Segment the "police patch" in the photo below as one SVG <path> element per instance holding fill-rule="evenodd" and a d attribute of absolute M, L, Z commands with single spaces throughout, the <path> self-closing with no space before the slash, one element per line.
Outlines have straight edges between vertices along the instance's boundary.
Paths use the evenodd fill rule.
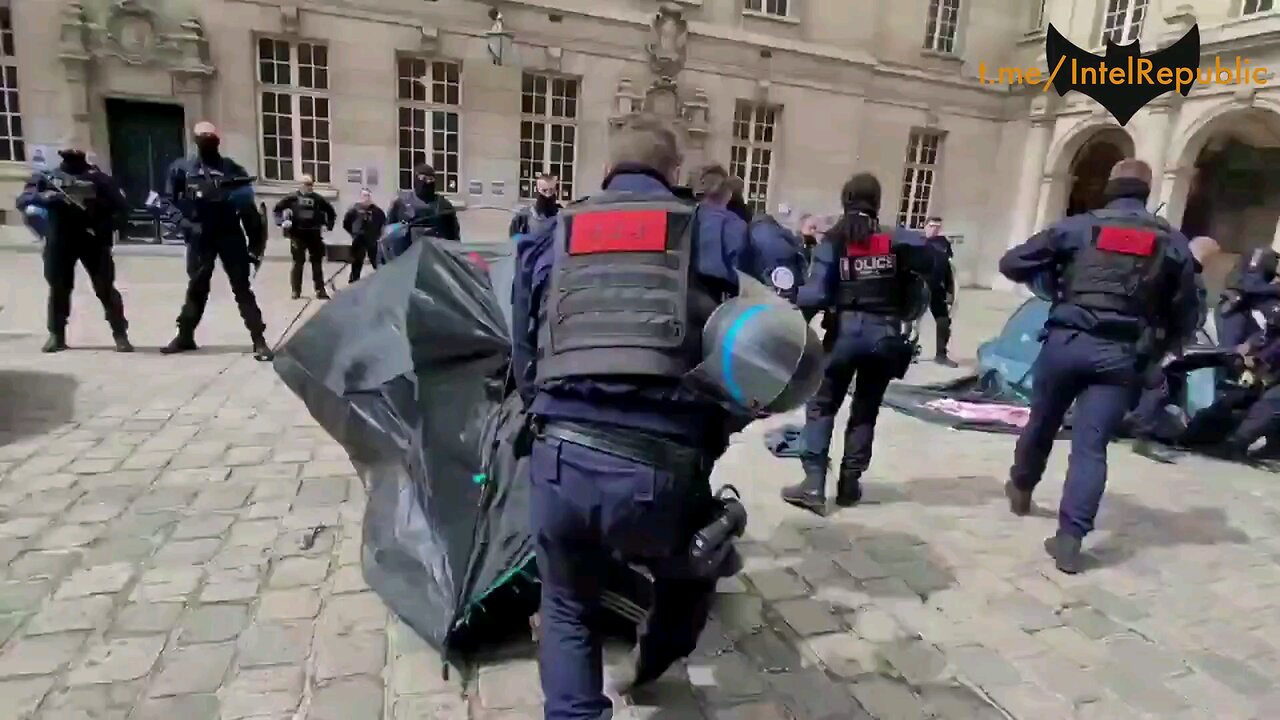
<path fill-rule="evenodd" d="M 774 287 L 780 290 L 792 290 L 795 286 L 795 277 L 791 270 L 785 267 L 777 267 L 772 272 L 770 276 L 770 280 Z"/>

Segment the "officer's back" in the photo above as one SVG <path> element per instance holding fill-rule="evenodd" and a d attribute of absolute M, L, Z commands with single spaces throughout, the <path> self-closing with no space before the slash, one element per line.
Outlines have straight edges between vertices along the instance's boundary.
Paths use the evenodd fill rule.
<path fill-rule="evenodd" d="M 735 268 L 747 257 L 748 222 L 728 208 L 734 191 L 731 177 L 722 165 L 713 163 L 705 166 L 700 170 L 693 189 L 699 202 L 697 215 L 699 245 L 720 256 L 726 255 L 723 249 L 737 248 Z"/>
<path fill-rule="evenodd" d="M 1122 342 L 1139 342 L 1147 329 L 1156 329 L 1171 340 L 1185 338 L 1194 332 L 1199 317 L 1194 268 L 1187 238 L 1145 207 L 1150 191 L 1150 168 L 1136 159 L 1118 163 L 1107 186 L 1110 200 L 1103 209 L 1072 216 L 1055 223 L 1007 253 L 1000 261 L 1000 272 L 1015 283 L 1046 283 L 1054 302 L 1045 328 L 1076 329 L 1102 338 Z"/>
<path fill-rule="evenodd" d="M 708 402 L 683 387 L 682 376 L 701 360 L 701 324 L 722 299 L 737 292 L 735 261 L 745 239 L 740 231 L 719 232 L 708 238 L 694 206 L 676 198 L 671 185 L 679 161 L 672 133 L 659 125 L 640 123 L 628 128 L 615 146 L 612 167 L 603 184 L 603 192 L 568 205 L 542 233 L 518 238 L 519 268 L 514 296 L 513 329 L 516 340 L 512 359 L 519 388 L 534 415 L 544 418 L 621 426 L 671 436 L 696 445 L 708 430 Z M 655 287 L 652 279 L 655 266 L 644 268 L 641 256 L 665 247 L 669 258 L 677 256 L 684 224 L 692 222 L 687 283 L 673 275 Z M 688 210 L 691 216 L 682 218 L 679 210 L 667 213 L 671 223 L 654 226 L 629 202 L 639 200 Z M 556 293 L 551 288 L 556 264 L 581 276 L 564 280 Z M 564 333 L 576 322 L 584 334 L 577 340 Z M 613 286 L 605 278 L 614 273 L 645 280 L 618 279 Z M 681 322 L 660 318 L 668 312 L 687 315 Z M 557 343 L 564 349 L 562 358 L 554 358 Z"/>

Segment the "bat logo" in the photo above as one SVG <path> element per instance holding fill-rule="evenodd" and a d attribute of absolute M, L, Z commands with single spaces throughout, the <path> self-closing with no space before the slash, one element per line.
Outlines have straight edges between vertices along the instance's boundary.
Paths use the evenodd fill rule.
<path fill-rule="evenodd" d="M 1156 98 L 1170 91 L 1180 92 L 1185 98 L 1196 81 L 1201 61 L 1198 25 L 1193 25 L 1182 38 L 1165 48 L 1141 55 L 1139 41 L 1120 46 L 1108 38 L 1104 56 L 1099 56 L 1079 47 L 1065 37 L 1050 23 L 1047 30 L 1045 47 L 1052 85 L 1061 97 L 1072 89 L 1095 100 L 1123 126 L 1143 107 Z"/>

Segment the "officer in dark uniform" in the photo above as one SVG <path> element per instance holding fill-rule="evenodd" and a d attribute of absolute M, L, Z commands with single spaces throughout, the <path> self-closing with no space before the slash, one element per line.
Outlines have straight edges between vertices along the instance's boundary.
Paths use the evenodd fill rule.
<path fill-rule="evenodd" d="M 746 203 L 744 194 L 745 184 L 741 178 L 734 177 L 730 177 L 731 190 L 732 190 L 730 198 L 726 206 L 730 212 L 732 212 L 746 222 L 750 223 L 754 216 L 754 212 L 750 206 Z"/>
<path fill-rule="evenodd" d="M 300 299 L 304 266 L 309 256 L 311 262 L 313 283 L 316 299 L 328 299 L 323 269 L 325 247 L 322 234 L 325 229 L 332 230 L 336 221 L 336 211 L 326 199 L 314 191 L 313 179 L 308 175 L 302 175 L 299 190 L 281 199 L 273 208 L 273 215 L 277 224 L 283 229 L 290 240 L 292 260 L 290 279 L 293 299 Z"/>
<path fill-rule="evenodd" d="M 708 480 L 712 463 L 726 447 L 731 421 L 722 407 L 685 388 L 682 378 L 702 361 L 702 328 L 717 304 L 737 292 L 736 256 L 745 240 L 740 230 L 703 235 L 702 211 L 674 196 L 672 186 L 680 161 L 674 132 L 657 118 L 633 118 L 615 135 L 610 168 L 601 193 L 567 205 L 543 233 L 518 238 L 519 263 L 513 296 L 513 368 L 536 429 L 531 451 L 532 525 L 542 586 L 540 665 L 547 720 L 580 720 L 611 717 L 610 703 L 603 691 L 601 638 L 594 622 L 599 606 L 601 574 L 613 552 L 650 565 L 655 577 L 652 609 L 638 643 L 639 659 L 632 684 L 648 683 L 693 649 L 705 620 L 715 581 L 668 572 L 663 561 L 681 553 L 705 520 L 711 496 Z"/>
<path fill-rule="evenodd" d="M 782 490 L 783 501 L 818 514 L 826 514 L 826 483 L 831 439 L 837 414 L 853 383 L 854 391 L 838 478 L 837 505 L 848 508 L 861 500 L 860 478 L 870 464 L 876 422 L 885 391 L 892 380 L 904 376 L 916 350 L 905 326 L 921 311 L 925 283 L 935 270 L 936 256 L 919 233 L 905 229 L 881 230 L 878 221 L 882 187 L 872 174 L 856 174 L 842 187 L 841 199 L 844 214 L 815 250 L 806 280 L 797 296 L 800 308 L 816 312 L 835 308 L 824 343 L 830 348 L 822 385 L 807 406 L 805 427 L 802 434 L 804 482 Z"/>
<path fill-rule="evenodd" d="M 1261 329 L 1251 313 L 1260 304 L 1280 299 L 1280 283 L 1275 282 L 1280 271 L 1280 255 L 1270 248 L 1259 248 L 1241 257 L 1238 263 L 1228 275 L 1216 312 L 1217 341 L 1221 348 L 1237 348 Z"/>
<path fill-rule="evenodd" d="M 265 325 L 250 282 L 252 266 L 260 264 L 266 241 L 265 221 L 254 205 L 251 176 L 237 163 L 219 153 L 220 140 L 215 125 L 202 121 L 194 127 L 195 156 L 175 161 L 169 172 L 164 203 L 176 213 L 175 220 L 187 245 L 186 260 L 189 281 L 185 301 L 177 321 L 178 335 L 160 352 L 168 354 L 197 350 L 194 334 L 206 307 L 216 261 L 221 261 L 243 321 L 250 332 L 255 360 L 270 361 L 273 354 L 265 338 Z"/>
<path fill-rule="evenodd" d="M 1012 511 L 1019 516 L 1031 513 L 1033 488 L 1040 482 L 1056 437 L 1073 402 L 1072 445 L 1057 534 L 1044 542 L 1060 571 L 1071 574 L 1081 571 L 1081 543 L 1093 527 L 1107 479 L 1106 450 L 1133 403 L 1145 369 L 1194 333 L 1198 318 L 1194 267 L 1186 238 L 1144 207 L 1150 193 L 1151 169 L 1145 162 L 1127 158 L 1114 166 L 1106 190 L 1109 202 L 1104 209 L 1068 217 L 1007 252 L 1000 262 L 1000 273 L 1015 283 L 1029 283 L 1052 272 L 1055 301 L 1045 326 L 1044 345 L 1036 361 L 1029 420 L 1018 441 L 1006 491 Z"/>
<path fill-rule="evenodd" d="M 936 332 L 935 363 L 948 367 L 954 368 L 959 366 L 949 357 L 948 348 L 952 332 L 952 323 L 951 310 L 956 293 L 953 261 L 954 257 L 954 249 L 950 240 L 941 233 L 943 218 L 935 216 L 927 219 L 925 227 L 925 235 L 928 245 L 938 253 L 937 271 L 931 280 L 929 289 L 930 301 L 929 309 L 935 322 Z"/>
<path fill-rule="evenodd" d="M 1175 457 L 1157 442 L 1174 440 L 1165 431 L 1167 427 L 1165 408 L 1179 400 L 1186 388 L 1186 373 L 1166 372 L 1164 362 L 1150 367 L 1144 380 L 1145 384 L 1137 405 L 1129 416 L 1130 429 L 1135 439 L 1134 452 L 1162 464 L 1172 463 Z M 1195 272 L 1196 291 L 1199 316 L 1197 331 L 1202 328 L 1207 319 L 1208 304 L 1207 293 L 1203 275 L 1204 263 L 1220 252 L 1220 245 L 1210 237 L 1202 236 L 1191 240 L 1189 247 Z"/>
<path fill-rule="evenodd" d="M 44 217 L 45 243 L 43 250 L 44 275 L 49 286 L 47 323 L 49 336 L 42 349 L 46 354 L 66 350 L 66 327 L 71 311 L 71 300 L 77 263 L 83 266 L 104 309 L 118 352 L 132 352 L 122 298 L 115 286 L 115 268 L 112 253 L 114 233 L 124 226 L 128 210 L 126 199 L 111 177 L 88 162 L 82 149 L 71 147 L 61 151 L 62 161 L 56 169 L 48 172 L 37 172 L 30 179 L 15 202 L 19 211 L 32 218 Z"/>
<path fill-rule="evenodd" d="M 539 175 L 535 181 L 535 200 L 532 206 L 524 208 L 513 218 L 508 230 L 509 237 L 535 232 L 549 223 L 558 213 L 561 207 L 558 197 L 558 180 L 554 175 L 544 173 Z"/>
<path fill-rule="evenodd" d="M 455 208 L 447 198 L 437 194 L 435 171 L 429 164 L 421 164 L 414 170 L 414 186 L 412 192 L 401 193 L 393 203 L 388 214 L 388 224 L 404 223 L 411 227 L 414 238 L 426 235 L 448 240 L 461 241 L 460 226 Z"/>
<path fill-rule="evenodd" d="M 359 280 L 366 255 L 375 269 L 378 264 L 378 243 L 386 222 L 386 214 L 373 200 L 371 191 L 366 188 L 361 190 L 359 201 L 345 212 L 342 228 L 352 237 L 351 256 L 351 271 L 349 282 L 354 283 Z"/>

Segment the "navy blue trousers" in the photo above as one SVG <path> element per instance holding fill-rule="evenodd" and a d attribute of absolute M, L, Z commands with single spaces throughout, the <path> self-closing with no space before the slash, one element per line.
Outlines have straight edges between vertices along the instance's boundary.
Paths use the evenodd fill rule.
<path fill-rule="evenodd" d="M 1169 374 L 1159 367 L 1155 367 L 1148 373 L 1146 384 L 1130 417 L 1131 429 L 1135 437 L 1144 440 L 1158 440 L 1167 443 L 1176 439 L 1176 433 L 1171 433 L 1165 409 L 1168 405 L 1175 404 L 1185 389 L 1187 380 L 1186 374 Z"/>
<path fill-rule="evenodd" d="M 840 337 L 831 345 L 821 386 L 806 407 L 806 421 L 802 434 L 802 461 L 805 465 L 825 467 L 829 460 L 830 446 L 837 415 L 852 385 L 853 391 L 850 412 L 844 439 L 844 449 L 841 466 L 864 472 L 871 462 L 876 422 L 885 393 L 893 378 L 889 360 L 876 349 L 885 334 L 875 332 L 851 337 Z M 829 333 L 839 331 L 833 328 Z"/>
<path fill-rule="evenodd" d="M 690 483 L 706 484 L 707 478 L 679 477 L 664 469 L 546 436 L 534 442 L 530 462 L 532 481 L 531 514 L 538 568 L 542 584 L 539 660 L 546 720 L 606 720 L 612 717 L 612 706 L 603 689 L 603 663 L 600 594 L 606 567 L 618 556 L 650 566 L 654 576 L 654 596 L 649 615 L 638 639 L 647 662 L 665 666 L 691 653 L 706 622 L 716 583 L 686 577 L 669 570 L 673 559 L 685 555 L 699 520 L 699 493 L 690 491 Z"/>
<path fill-rule="evenodd" d="M 1134 346 L 1100 339 L 1078 331 L 1055 328 L 1050 331 L 1033 368 L 1033 385 L 1029 420 L 1016 445 L 1010 480 L 1020 489 L 1030 491 L 1041 481 L 1055 439 L 1068 412 L 1074 403 L 1070 454 L 1062 502 L 1059 511 L 1059 531 L 1082 539 L 1092 530 L 1107 480 L 1107 446 L 1119 430 L 1134 397 L 1134 389 L 1140 381 Z"/>

